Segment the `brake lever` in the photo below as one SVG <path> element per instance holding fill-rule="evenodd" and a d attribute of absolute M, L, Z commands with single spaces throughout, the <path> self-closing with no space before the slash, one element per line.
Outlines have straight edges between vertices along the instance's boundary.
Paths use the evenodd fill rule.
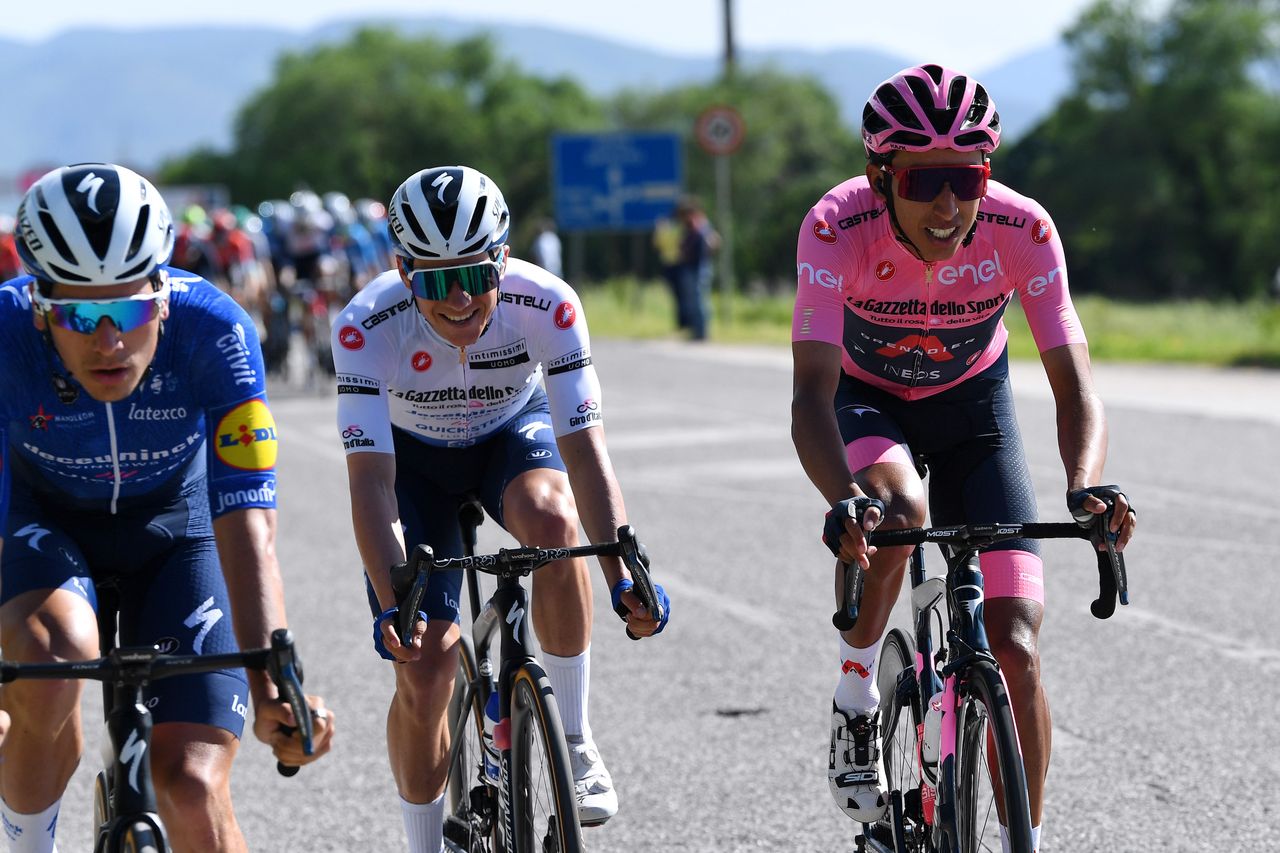
<path fill-rule="evenodd" d="M 645 546 L 637 541 L 634 530 L 630 525 L 624 525 L 618 529 L 618 540 L 620 547 L 620 554 L 631 575 L 633 584 L 632 591 L 640 598 L 641 602 L 657 622 L 661 623 L 666 614 L 659 600 L 648 570 L 650 563 Z M 626 633 L 631 640 L 638 640 L 642 638 L 632 633 L 628 626 Z"/>
<path fill-rule="evenodd" d="M 429 579 L 429 571 L 424 571 L 423 566 L 430 567 L 434 560 L 434 551 L 429 545 L 418 544 L 404 569 L 405 574 L 399 578 L 392 576 L 393 589 L 403 589 L 406 580 L 412 579 L 404 598 L 398 602 L 397 628 L 401 645 L 407 645 L 417 622 Z"/>
<path fill-rule="evenodd" d="M 840 631 L 849 631 L 855 627 L 859 613 L 864 581 L 864 570 L 856 563 L 841 563 L 844 573 L 844 587 L 843 606 L 833 614 L 832 623 Z"/>
<path fill-rule="evenodd" d="M 1109 618 L 1114 612 L 1117 599 L 1121 605 L 1129 605 L 1126 567 L 1123 555 L 1114 548 L 1119 535 L 1109 530 L 1110 507 L 1107 512 L 1096 517 L 1090 539 L 1096 549 L 1102 546 L 1097 552 L 1097 558 L 1099 577 L 1099 598 L 1092 603 L 1090 609 L 1093 615 L 1099 619 Z"/>
<path fill-rule="evenodd" d="M 297 727 L 283 727 L 289 736 L 300 731 L 304 754 L 313 755 L 313 726 L 309 708 L 302 688 L 303 676 L 302 663 L 296 652 L 292 635 L 288 628 L 274 630 L 271 639 L 271 653 L 268 659 L 268 671 L 280 694 L 291 707 L 297 722 Z M 291 777 L 297 774 L 301 767 L 277 762 L 277 769 L 281 776 Z"/>

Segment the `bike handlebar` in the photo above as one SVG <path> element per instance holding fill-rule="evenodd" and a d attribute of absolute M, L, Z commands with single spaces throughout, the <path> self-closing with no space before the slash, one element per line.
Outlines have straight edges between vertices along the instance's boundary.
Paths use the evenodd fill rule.
<path fill-rule="evenodd" d="M 310 714 L 302 688 L 302 668 L 290 630 L 283 628 L 272 632 L 271 647 L 216 655 L 169 655 L 160 653 L 157 647 L 113 648 L 106 656 L 92 660 L 43 663 L 20 663 L 0 660 L 0 684 L 22 679 L 62 680 L 67 679 L 93 680 L 140 687 L 152 681 L 178 675 L 210 672 L 230 668 L 266 670 L 282 696 L 292 709 L 300 731 L 305 755 L 313 754 L 313 728 Z M 277 762 L 277 770 L 284 776 L 295 775 L 300 768 Z"/>
<path fill-rule="evenodd" d="M 1117 599 L 1122 606 L 1129 603 L 1126 569 L 1123 554 L 1115 550 L 1117 535 L 1110 532 L 1108 513 L 1097 515 L 1091 528 L 1083 528 L 1074 522 L 973 524 L 942 527 L 873 531 L 866 534 L 868 546 L 916 545 L 932 542 L 976 549 L 1010 539 L 1088 539 L 1098 548 L 1099 596 L 1090 606 L 1091 613 L 1098 619 L 1108 619 L 1114 612 Z M 833 623 L 840 631 L 851 630 L 857 620 L 862 584 L 862 571 L 855 565 L 846 566 L 846 582 L 845 607 L 833 616 Z"/>
<path fill-rule="evenodd" d="M 560 548 L 523 547 L 511 549 L 501 549 L 495 554 L 437 559 L 431 546 L 419 543 L 402 569 L 403 575 L 392 578 L 393 588 L 408 590 L 400 602 L 396 625 L 402 643 L 406 642 L 416 624 L 431 574 L 435 571 L 471 569 L 498 576 L 518 577 L 528 574 L 546 564 L 558 560 L 590 556 L 614 556 L 622 559 L 632 577 L 634 591 L 651 614 L 660 622 L 665 616 L 648 571 L 649 562 L 645 548 L 636 538 L 634 529 L 628 524 L 618 528 L 618 541 Z M 629 632 L 628 636 L 639 639 Z"/>

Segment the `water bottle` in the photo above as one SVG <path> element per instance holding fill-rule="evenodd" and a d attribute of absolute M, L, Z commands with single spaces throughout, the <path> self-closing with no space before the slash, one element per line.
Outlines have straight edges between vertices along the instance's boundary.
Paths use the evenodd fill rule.
<path fill-rule="evenodd" d="M 499 706 L 499 697 L 495 688 L 491 693 L 485 707 L 483 741 L 484 758 L 486 779 L 496 785 L 500 778 L 500 757 L 494 742 L 494 733 L 498 724 Z"/>
<path fill-rule="evenodd" d="M 923 737 L 921 746 L 922 762 L 929 767 L 935 766 L 939 760 L 943 697 L 942 693 L 936 693 L 928 702 L 926 709 L 923 726 Z"/>

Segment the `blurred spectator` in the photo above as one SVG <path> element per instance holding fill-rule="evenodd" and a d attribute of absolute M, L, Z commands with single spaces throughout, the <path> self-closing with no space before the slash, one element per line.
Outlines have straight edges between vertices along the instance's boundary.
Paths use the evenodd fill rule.
<path fill-rule="evenodd" d="M 686 197 L 677 204 L 676 211 L 682 227 L 680 266 L 678 280 L 678 298 L 694 341 L 707 339 L 710 314 L 709 300 L 712 272 L 712 258 L 720 246 L 720 237 L 702 210 L 700 202 L 695 197 Z"/>
<path fill-rule="evenodd" d="M 532 262 L 558 277 L 563 279 L 562 262 L 562 251 L 561 242 L 555 230 L 554 222 L 548 219 L 542 219 L 537 226 L 537 232 L 532 244 L 531 255 Z"/>
<path fill-rule="evenodd" d="M 679 330 L 690 328 L 690 322 L 684 311 L 684 303 L 680 296 L 681 249 L 683 229 L 674 211 L 672 215 L 659 218 L 655 224 L 652 240 L 652 244 L 656 252 L 663 277 L 669 288 L 676 307 L 676 319 Z"/>
<path fill-rule="evenodd" d="M 22 273 L 20 258 L 17 252 L 14 234 L 15 221 L 13 217 L 0 214 L 0 282 L 4 282 Z"/>

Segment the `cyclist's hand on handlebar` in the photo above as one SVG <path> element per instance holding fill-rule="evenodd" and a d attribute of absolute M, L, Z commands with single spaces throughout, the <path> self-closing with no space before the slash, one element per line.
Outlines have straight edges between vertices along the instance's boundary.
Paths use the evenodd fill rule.
<path fill-rule="evenodd" d="M 413 632 L 407 643 L 402 644 L 396 629 L 399 607 L 391 607 L 375 618 L 373 628 L 373 637 L 375 648 L 384 659 L 400 663 L 416 660 L 421 657 L 421 648 L 427 625 L 427 615 L 419 610 L 420 619 L 415 622 Z"/>
<path fill-rule="evenodd" d="M 654 584 L 654 590 L 663 613 L 663 617 L 660 622 L 651 614 L 633 590 L 634 584 L 630 578 L 622 578 L 611 588 L 611 598 L 615 612 L 626 622 L 630 633 L 636 638 L 656 635 L 664 629 L 669 621 L 671 610 L 669 597 L 660 584 Z"/>
<path fill-rule="evenodd" d="M 1108 531 L 1114 538 L 1115 551 L 1123 551 L 1134 532 L 1136 524 L 1136 512 L 1127 495 L 1116 485 L 1103 485 L 1070 491 L 1067 495 L 1067 505 L 1074 519 L 1081 527 L 1088 528 L 1095 523 L 1097 516 L 1109 514 Z"/>
<path fill-rule="evenodd" d="M 848 565 L 856 563 L 864 569 L 869 569 L 869 557 L 876 552 L 876 548 L 868 545 L 864 534 L 875 529 L 884 518 L 885 508 L 882 501 L 864 496 L 858 496 L 837 502 L 826 515 L 822 540 L 837 558 Z"/>
<path fill-rule="evenodd" d="M 329 751 L 334 733 L 334 713 L 327 709 L 322 698 L 307 694 L 306 699 L 311 712 L 313 753 L 309 756 L 304 753 L 300 738 L 296 732 L 297 724 L 292 708 L 287 702 L 279 698 L 259 701 L 255 706 L 253 727 L 256 738 L 271 746 L 278 761 L 283 764 L 295 767 L 311 763 Z"/>

